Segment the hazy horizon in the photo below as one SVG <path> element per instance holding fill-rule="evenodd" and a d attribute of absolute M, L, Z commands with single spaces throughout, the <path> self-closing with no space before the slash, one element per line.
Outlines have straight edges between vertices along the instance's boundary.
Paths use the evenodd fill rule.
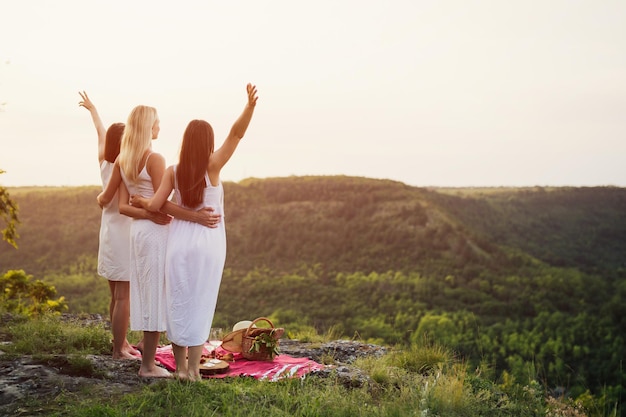
<path fill-rule="evenodd" d="M 227 179 L 222 177 L 223 182 L 230 182 L 239 183 L 248 180 L 258 179 L 261 180 L 269 180 L 279 178 L 299 178 L 320 176 L 323 177 L 342 177 L 342 176 L 384 181 L 388 180 L 392 181 L 396 181 L 412 187 L 432 189 L 465 190 L 512 189 L 539 189 L 576 188 L 580 189 L 589 188 L 626 188 L 626 186 L 610 184 L 568 185 L 543 185 L 539 184 L 531 185 L 481 185 L 477 186 L 471 185 L 464 185 L 460 186 L 454 185 L 420 185 L 410 184 L 400 180 L 389 178 L 378 178 L 362 176 L 340 174 L 316 175 L 311 174 L 309 175 L 273 176 L 269 177 L 248 177 L 236 180 Z M 53 184 L 43 185 L 35 184 L 13 185 L 8 185 L 0 181 L 0 187 L 4 187 L 8 189 L 30 189 L 59 188 L 101 187 L 101 184 Z"/>
<path fill-rule="evenodd" d="M 142 0 L 129 3 L 116 0 L 101 4 L 64 0 L 54 1 L 0 2 L 0 163 L 2 187 L 100 185 L 95 130 L 88 112 L 78 106 L 78 91 L 86 90 L 96 105 L 105 124 L 124 122 L 135 104 L 156 106 L 161 120 L 161 133 L 153 148 L 164 155 L 168 165 L 176 163 L 182 133 L 190 119 L 204 118 L 214 126 L 218 147 L 244 106 L 246 82 L 257 84 L 260 100 L 249 130 L 222 174 L 222 180 L 317 175 L 342 175 L 396 180 L 412 186 L 455 187 L 626 186 L 626 76 L 626 2 L 611 0 L 501 2 L 496 0 L 395 1 L 322 1 L 308 5 L 282 0 L 266 3 L 247 0 L 231 2 L 181 1 L 173 7 Z"/>

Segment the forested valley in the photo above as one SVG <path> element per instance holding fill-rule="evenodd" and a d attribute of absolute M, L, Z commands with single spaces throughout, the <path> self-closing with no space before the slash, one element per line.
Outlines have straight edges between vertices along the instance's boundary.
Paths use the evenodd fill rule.
<path fill-rule="evenodd" d="M 225 194 L 228 253 L 214 324 L 227 328 L 237 321 L 265 316 L 290 332 L 332 333 L 341 337 L 397 346 L 432 341 L 447 346 L 471 366 L 491 369 L 495 377 L 525 383 L 534 379 L 549 389 L 577 397 L 587 393 L 619 405 L 625 393 L 626 377 L 623 361 L 626 345 L 626 189 L 616 187 L 442 188 L 417 188 L 394 181 L 342 176 L 253 179 L 224 183 Z M 8 189 L 19 208 L 18 249 L 0 240 L 0 276 L 15 269 L 54 286 L 69 306 L 69 311 L 108 314 L 109 290 L 105 280 L 97 276 L 96 270 L 100 209 L 95 200 L 99 187 L 21 187 Z"/>

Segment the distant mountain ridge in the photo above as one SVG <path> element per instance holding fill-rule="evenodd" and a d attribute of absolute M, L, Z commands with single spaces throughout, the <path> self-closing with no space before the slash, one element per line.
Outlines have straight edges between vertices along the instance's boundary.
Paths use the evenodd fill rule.
<path fill-rule="evenodd" d="M 494 259 L 504 263 L 502 246 L 531 255 L 552 265 L 577 267 L 588 270 L 623 268 L 626 249 L 626 188 L 596 187 L 456 189 L 411 187 L 396 181 L 340 176 L 310 176 L 243 180 L 239 183 L 225 182 L 225 195 L 228 250 L 227 266 L 237 270 L 249 270 L 256 267 L 269 267 L 276 270 L 290 270 L 301 264 L 321 264 L 331 272 L 410 270 L 417 268 L 434 268 L 438 262 L 484 263 Z M 99 186 L 87 187 L 40 187 L 9 188 L 9 192 L 19 205 L 19 251 L 0 241 L 0 270 L 22 268 L 36 275 L 55 270 L 62 270 L 82 257 L 96 257 L 100 210 L 95 201 Z"/>

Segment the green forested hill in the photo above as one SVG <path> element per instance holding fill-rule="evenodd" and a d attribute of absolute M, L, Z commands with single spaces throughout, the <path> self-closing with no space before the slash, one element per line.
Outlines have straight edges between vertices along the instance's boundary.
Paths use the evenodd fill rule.
<path fill-rule="evenodd" d="M 96 202 L 96 197 L 99 191 L 99 187 L 21 187 L 23 188 L 8 188 L 11 198 L 18 204 L 18 215 L 20 222 L 18 226 L 18 250 L 14 249 L 4 241 L 0 242 L 0 271 L 11 269 L 23 269 L 39 278 L 48 273 L 55 272 L 68 272 L 86 258 L 93 262 L 97 257 L 100 209 Z"/>
<path fill-rule="evenodd" d="M 244 272 L 259 267 L 289 271 L 301 265 L 320 264 L 329 272 L 356 272 L 413 271 L 443 267 L 439 272 L 448 276 L 450 267 L 461 268 L 474 264 L 495 266 L 512 262 L 504 253 L 504 248 L 511 248 L 530 255 L 554 266 L 566 266 L 586 270 L 600 269 L 613 271 L 624 267 L 626 248 L 626 189 L 612 187 L 535 189 L 428 189 L 412 187 L 395 181 L 339 176 L 335 177 L 296 177 L 248 180 L 225 184 L 228 239 L 229 244 L 227 266 Z M 38 276 L 50 271 L 67 271 L 78 259 L 96 257 L 100 210 L 94 200 L 100 187 L 14 188 L 8 190 L 20 207 L 19 251 L 0 241 L 0 269 L 22 268 Z"/>
<path fill-rule="evenodd" d="M 332 176 L 250 179 L 237 183 L 225 183 L 228 256 L 215 319 L 218 325 L 228 326 L 239 320 L 269 315 L 284 328 L 339 332 L 346 336 L 394 344 L 418 343 L 428 337 L 449 346 L 472 363 L 488 363 L 495 371 L 519 379 L 533 377 L 551 387 L 562 386 L 574 395 L 589 391 L 613 401 L 622 397 L 625 374 L 621 363 L 626 347 L 626 274 L 623 263 L 626 252 L 626 189 L 613 187 L 561 188 L 430 189 L 411 187 L 398 182 L 357 177 Z M 106 283 L 95 275 L 100 210 L 95 201 L 99 187 L 13 188 L 8 191 L 20 207 L 19 250 L 0 241 L 0 272 L 18 268 L 55 285 L 74 311 L 106 312 L 108 297 Z"/>
<path fill-rule="evenodd" d="M 606 272 L 626 267 L 626 258 L 624 250 L 626 245 L 626 189 L 613 187 L 555 188 L 536 187 L 531 189 L 518 189 L 460 190 L 442 193 L 435 190 L 433 197 L 439 206 L 449 212 L 463 223 L 488 237 L 494 243 L 520 249 L 554 266 L 569 266 L 588 271 L 600 270 Z"/>
<path fill-rule="evenodd" d="M 471 230 L 436 205 L 425 190 L 407 186 L 398 182 L 347 177 L 303 177 L 256 180 L 249 180 L 227 186 L 227 215 L 229 243 L 228 265 L 234 269 L 246 271 L 262 265 L 275 270 L 290 270 L 302 264 L 321 264 L 328 273 L 355 272 L 415 271 L 417 267 L 432 269 L 442 263 L 447 266 L 439 273 L 446 274 L 448 265 L 463 266 L 469 260 L 487 262 L 500 255 L 498 249 L 485 240 L 481 241 Z"/>

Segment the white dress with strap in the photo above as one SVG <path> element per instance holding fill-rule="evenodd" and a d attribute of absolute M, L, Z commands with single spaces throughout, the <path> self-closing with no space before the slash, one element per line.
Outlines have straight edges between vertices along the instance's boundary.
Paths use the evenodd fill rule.
<path fill-rule="evenodd" d="M 211 185 L 208 175 L 205 175 L 206 186 L 203 193 L 203 201 L 201 205 L 192 209 L 199 209 L 210 206 L 223 217 L 214 229 L 195 223 L 174 218 L 170 225 L 166 256 L 167 338 L 178 346 L 196 346 L 204 344 L 208 338 L 215 310 L 226 257 L 226 232 L 224 220 L 223 189 L 221 181 L 215 186 Z M 178 185 L 175 180 L 175 201 L 182 206 Z M 176 166 L 173 173 L 176 179 Z"/>
<path fill-rule="evenodd" d="M 132 331 L 165 331 L 166 304 L 165 299 L 165 254 L 168 236 L 168 225 L 159 225 L 150 220 L 133 218 L 131 222 L 130 237 L 130 327 Z M 144 165 L 136 181 L 130 182 L 121 169 L 122 178 L 130 194 L 151 198 L 154 194 L 152 180 Z"/>
<path fill-rule="evenodd" d="M 131 218 L 119 213 L 118 204 L 118 195 L 117 191 L 110 203 L 102 209 L 99 237 L 98 260 L 97 271 L 99 275 L 111 281 L 130 281 L 130 276 L 129 266 L 130 264 L 130 232 Z M 108 184 L 115 164 L 105 160 L 100 164 L 101 177 L 103 188 Z"/>

